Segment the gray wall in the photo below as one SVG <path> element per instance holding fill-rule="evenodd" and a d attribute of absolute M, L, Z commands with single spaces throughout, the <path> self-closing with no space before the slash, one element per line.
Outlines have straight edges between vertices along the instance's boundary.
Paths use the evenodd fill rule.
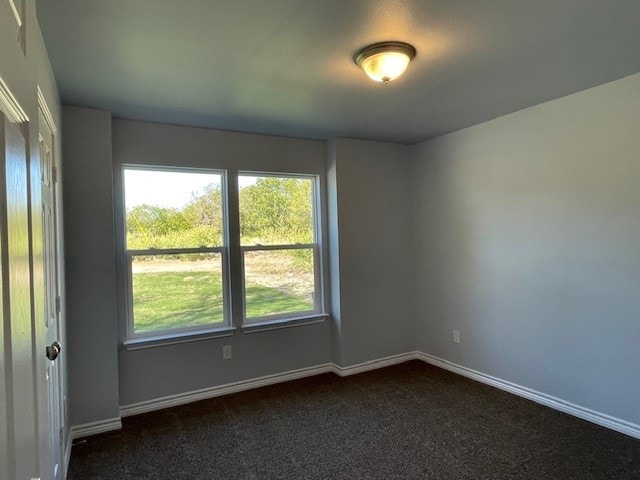
<path fill-rule="evenodd" d="M 120 399 L 122 406 L 167 396 L 276 373 L 323 364 L 331 361 L 331 324 L 327 322 L 245 334 L 238 330 L 233 336 L 138 350 L 119 349 Z M 121 164 L 142 164 L 226 169 L 230 174 L 238 170 L 273 171 L 288 173 L 314 173 L 320 175 L 323 203 L 325 199 L 326 162 L 324 142 L 140 122 L 113 120 L 113 144 L 116 197 L 117 226 L 116 232 L 120 278 L 124 279 L 123 236 L 124 228 L 122 220 Z M 125 326 L 124 305 L 125 286 L 121 281 L 119 285 L 120 313 L 120 340 L 124 339 Z M 232 345 L 233 359 L 222 360 L 222 345 Z"/>
<path fill-rule="evenodd" d="M 328 149 L 330 242 L 331 254 L 334 330 L 334 358 L 339 365 L 347 366 L 415 350 L 415 324 L 412 313 L 412 289 L 410 243 L 410 174 L 409 147 L 402 145 L 340 138 L 331 141 Z"/>
<path fill-rule="evenodd" d="M 115 238 L 116 256 L 104 249 L 99 262 L 106 262 L 99 279 L 109 291 L 114 278 L 113 260 L 122 271 L 123 236 L 120 165 L 124 163 L 319 173 L 326 182 L 327 226 L 324 243 L 329 246 L 332 322 L 137 350 L 117 349 L 113 335 L 118 321 L 122 333 L 124 305 L 108 304 L 90 324 L 76 320 L 70 328 L 74 338 L 90 344 L 103 334 L 109 338 L 107 361 L 87 348 L 72 374 L 73 393 L 85 388 L 85 401 L 73 403 L 75 424 L 110 417 L 118 400 L 112 381 L 117 371 L 121 406 L 236 381 L 330 362 L 348 366 L 415 349 L 634 423 L 640 423 L 636 372 L 640 366 L 639 286 L 640 182 L 640 141 L 636 131 L 640 121 L 640 74 L 528 109 L 411 147 L 350 139 L 333 139 L 329 143 L 118 120 L 113 121 L 116 223 L 108 225 L 108 206 L 97 219 L 101 238 Z M 85 245 L 72 236 L 92 235 L 96 219 L 84 214 L 86 201 L 105 205 L 111 201 L 111 175 L 106 173 L 109 127 L 105 112 L 69 108 L 75 122 L 65 122 L 66 139 L 78 160 L 64 171 L 78 186 L 80 196 L 66 195 L 67 215 L 77 227 L 67 238 L 69 256 Z M 87 266 L 69 265 L 70 297 L 85 298 L 86 283 L 72 279 Z M 98 162 L 85 148 L 94 134 L 103 154 Z M 222 345 L 233 345 L 233 360 L 222 361 Z M 462 344 L 451 342 L 452 329 L 461 330 Z M 122 303 L 124 285 L 120 282 L 118 297 Z M 110 391 L 106 399 L 96 393 Z"/>
<path fill-rule="evenodd" d="M 119 417 L 117 354 L 116 289 L 113 223 L 111 121 L 110 112 L 76 107 L 63 107 L 63 160 L 65 218 L 64 222 L 66 267 L 68 351 L 69 359 L 69 402 L 72 424 L 77 425 Z"/>
<path fill-rule="evenodd" d="M 413 170 L 416 277 L 414 300 L 421 330 L 418 347 L 421 351 L 634 423 L 640 424 L 640 293 L 640 73 L 626 78 L 540 105 L 414 146 Z M 461 344 L 452 343 L 452 329 L 461 330 Z"/>
<path fill-rule="evenodd" d="M 114 417 L 114 405 L 128 405 L 223 384 L 335 361 L 345 366 L 413 350 L 415 326 L 411 316 L 409 258 L 405 255 L 409 244 L 408 146 L 340 139 L 332 142 L 334 173 L 327 176 L 327 147 L 322 142 L 121 120 L 108 121 L 108 113 L 78 108 L 65 108 L 67 203 L 67 229 L 69 265 L 68 287 L 73 293 L 71 336 L 73 342 L 72 403 L 74 424 Z M 114 329 L 119 326 L 118 345 L 124 340 L 125 324 L 124 241 L 121 164 L 139 164 L 220 168 L 233 172 L 239 169 L 315 173 L 322 177 L 323 203 L 327 205 L 325 183 L 328 177 L 334 207 L 327 209 L 334 218 L 329 224 L 340 229 L 340 245 L 331 245 L 332 254 L 341 251 L 340 279 L 332 288 L 342 293 L 330 310 L 343 312 L 342 321 L 337 327 L 330 322 L 255 333 L 236 332 L 233 336 L 133 350 L 115 346 Z M 107 140 L 113 127 L 113 177 L 105 172 L 111 154 Z M 222 345 L 233 346 L 233 359 L 222 361 Z M 92 291 L 102 290 L 105 304 L 93 304 Z M 114 371 L 118 374 L 119 396 L 113 392 Z M 116 276 L 118 280 L 117 309 L 112 290 Z M 107 204 L 113 201 L 115 206 L 115 227 Z M 336 241 L 337 232 L 324 230 L 325 244 L 329 235 Z M 97 241 L 88 257 L 86 246 Z M 96 338 L 108 339 L 96 346 Z"/>

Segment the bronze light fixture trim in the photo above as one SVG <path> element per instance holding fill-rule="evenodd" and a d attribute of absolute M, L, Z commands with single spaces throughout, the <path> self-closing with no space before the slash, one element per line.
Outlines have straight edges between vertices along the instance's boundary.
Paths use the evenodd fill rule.
<path fill-rule="evenodd" d="M 409 63 L 416 56 L 416 49 L 411 45 L 407 43 L 396 41 L 387 41 L 372 44 L 363 48 L 355 55 L 354 60 L 357 65 L 364 70 L 367 75 L 375 81 L 387 83 L 397 78 L 404 73 Z"/>

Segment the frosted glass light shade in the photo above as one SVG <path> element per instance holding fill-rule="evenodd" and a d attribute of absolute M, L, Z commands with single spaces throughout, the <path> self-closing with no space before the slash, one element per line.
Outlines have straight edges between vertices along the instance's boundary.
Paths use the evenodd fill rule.
<path fill-rule="evenodd" d="M 386 83 L 395 79 L 404 73 L 409 63 L 414 57 L 416 53 L 415 48 L 408 44 L 400 42 L 383 42 L 367 46 L 359 52 L 354 59 L 357 65 L 361 67 L 369 77 L 375 81 Z"/>
<path fill-rule="evenodd" d="M 379 82 L 387 82 L 398 78 L 406 69 L 411 59 L 405 53 L 391 52 L 384 52 L 373 55 L 363 60 L 361 67 L 370 78 Z"/>

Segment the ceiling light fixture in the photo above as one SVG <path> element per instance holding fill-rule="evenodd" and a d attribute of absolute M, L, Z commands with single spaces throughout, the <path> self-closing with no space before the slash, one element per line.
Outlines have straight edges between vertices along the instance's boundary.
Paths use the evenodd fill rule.
<path fill-rule="evenodd" d="M 378 82 L 387 83 L 399 77 L 406 69 L 409 63 L 416 56 L 416 49 L 411 45 L 406 43 L 395 41 L 390 41 L 372 44 L 364 48 L 357 53 L 354 58 L 355 63 L 364 70 L 367 75 L 372 79 Z"/>

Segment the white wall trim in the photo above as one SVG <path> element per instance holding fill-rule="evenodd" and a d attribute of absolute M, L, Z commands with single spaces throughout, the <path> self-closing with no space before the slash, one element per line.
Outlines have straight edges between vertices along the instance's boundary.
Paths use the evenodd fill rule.
<path fill-rule="evenodd" d="M 22 124 L 29 121 L 29 119 L 25 111 L 24 111 L 4 80 L 0 76 L 0 108 L 12 123 Z"/>
<path fill-rule="evenodd" d="M 16 21 L 18 27 L 22 27 L 23 22 L 21 16 L 21 14 L 15 4 L 14 0 L 8 0 L 8 2 L 11 8 Z"/>
<path fill-rule="evenodd" d="M 39 86 L 37 86 L 37 93 L 38 103 L 39 107 L 48 126 L 52 134 L 56 134 L 57 130 L 55 123 L 47 102 L 44 95 Z"/>
<path fill-rule="evenodd" d="M 640 426 L 615 417 L 586 408 L 547 394 L 480 372 L 422 352 L 418 352 L 418 358 L 427 363 L 505 391 L 565 413 L 633 437 L 640 440 Z"/>
<path fill-rule="evenodd" d="M 419 359 L 418 352 L 406 352 L 408 353 L 399 354 L 381 358 L 349 366 L 343 367 L 336 364 L 332 364 L 333 372 L 342 377 L 353 375 L 369 371 L 394 365 L 406 362 L 412 360 Z"/>
<path fill-rule="evenodd" d="M 122 428 L 121 418 L 119 416 L 114 418 L 98 421 L 80 425 L 72 426 L 69 435 L 69 443 L 76 439 L 120 429 Z"/>
<path fill-rule="evenodd" d="M 420 360 L 435 366 L 505 391 L 568 414 L 633 437 L 640 440 L 640 426 L 624 420 L 592 410 L 552 396 L 454 363 L 432 355 L 417 351 L 412 351 L 344 367 L 331 363 L 314 366 L 198 390 L 128 405 L 120 407 L 121 417 L 125 417 L 158 410 L 224 395 L 331 372 L 343 377 L 378 369 L 414 360 Z M 118 429 L 122 427 L 120 417 L 72 427 L 70 432 L 67 459 L 70 454 L 70 442 L 74 439 Z"/>
<path fill-rule="evenodd" d="M 211 398 L 284 382 L 335 371 L 332 364 L 328 363 L 320 365 L 304 368 L 231 383 L 179 394 L 164 397 L 123 406 L 120 407 L 120 413 L 122 417 L 130 416 L 171 407 Z"/>
<path fill-rule="evenodd" d="M 121 416 L 125 417 L 186 404 L 197 401 L 247 390 L 326 373 L 334 373 L 343 377 L 402 363 L 419 358 L 416 351 L 382 358 L 346 367 L 342 367 L 333 363 L 329 363 L 241 381 L 159 398 L 119 407 Z"/>

